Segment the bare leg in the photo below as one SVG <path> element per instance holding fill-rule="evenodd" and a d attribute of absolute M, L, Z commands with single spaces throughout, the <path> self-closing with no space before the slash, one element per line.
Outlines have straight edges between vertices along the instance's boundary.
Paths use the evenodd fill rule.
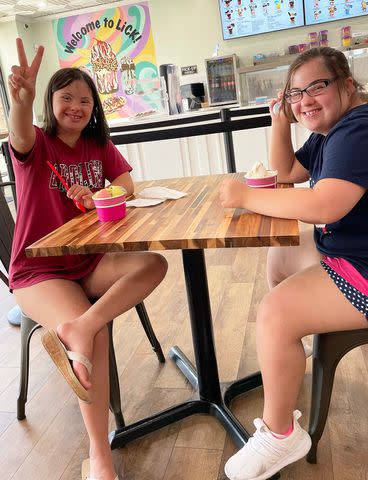
<path fill-rule="evenodd" d="M 368 327 L 368 323 L 366 319 L 343 295 L 320 265 L 315 265 L 289 277 L 271 290 L 263 299 L 259 309 L 257 321 L 257 351 L 263 378 L 265 400 L 263 418 L 266 424 L 275 432 L 282 433 L 289 429 L 292 418 L 292 413 L 295 408 L 298 394 L 303 378 L 305 370 L 305 357 L 301 342 L 301 338 L 308 334 L 347 330 Z"/>
<path fill-rule="evenodd" d="M 138 253 L 106 254 L 91 274 L 82 281 L 81 285 L 87 296 L 99 298 L 97 302 L 77 318 L 71 319 L 60 324 L 57 329 L 58 336 L 69 349 L 83 354 L 88 358 L 92 358 L 93 340 L 96 333 L 112 319 L 136 305 L 149 295 L 164 278 L 167 268 L 166 260 L 162 256 L 152 253 Z M 85 388 L 90 388 L 90 381 L 85 367 L 75 361 L 73 367 L 77 376 Z"/>
<path fill-rule="evenodd" d="M 267 264 L 267 279 L 270 290 L 287 278 L 295 273 L 304 269 L 312 265 L 318 264 L 321 259 L 321 254 L 317 251 L 313 237 L 313 230 L 312 226 L 304 226 L 304 230 L 300 234 L 300 245 L 295 247 L 273 247 L 268 249 Z"/>
<path fill-rule="evenodd" d="M 108 337 L 106 324 L 114 318 L 134 306 L 148 296 L 164 277 L 167 267 L 166 260 L 157 254 L 125 253 L 105 255 L 94 271 L 79 284 L 63 280 L 50 280 L 22 289 L 15 290 L 15 295 L 20 306 L 31 318 L 48 328 L 56 329 L 60 338 L 68 349 L 81 353 L 91 359 L 93 366 L 92 375 L 90 379 L 85 369 L 79 362 L 73 362 L 73 367 L 82 384 L 87 388 L 92 388 L 93 403 L 89 405 L 79 403 L 90 440 L 91 476 L 103 480 L 113 480 L 115 475 L 110 447 L 108 441 L 108 396 L 109 392 L 108 375 Z M 92 307 L 87 297 L 100 297 Z"/>
<path fill-rule="evenodd" d="M 111 480 L 115 478 L 111 451 L 108 439 L 108 412 L 109 390 L 108 357 L 108 336 L 106 325 L 95 335 L 92 361 L 94 367 L 92 373 L 92 390 L 94 401 L 90 406 L 80 401 L 80 406 L 82 414 L 90 440 L 90 453 L 97 460 L 96 469 L 94 473 L 99 480 Z M 90 304 L 82 288 L 76 283 L 63 280 L 49 280 L 27 288 L 15 290 L 15 295 L 20 306 L 30 317 L 47 328 L 56 329 L 59 323 L 81 315 L 90 308 Z"/>
<path fill-rule="evenodd" d="M 313 237 L 313 228 L 311 225 L 301 224 L 300 245 L 296 247 L 273 247 L 269 249 L 267 259 L 267 279 L 270 290 L 287 278 L 295 273 L 304 269 L 312 265 L 318 264 L 321 259 L 321 254 L 317 251 Z M 310 356 L 312 352 L 313 337 L 312 335 L 302 339 L 304 351 L 306 357 Z"/>

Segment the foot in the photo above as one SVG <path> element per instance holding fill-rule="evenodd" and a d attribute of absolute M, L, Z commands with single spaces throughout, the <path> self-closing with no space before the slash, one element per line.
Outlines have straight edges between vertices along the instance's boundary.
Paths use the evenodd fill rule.
<path fill-rule="evenodd" d="M 258 418 L 254 420 L 256 431 L 241 450 L 229 459 L 225 466 L 225 473 L 230 480 L 265 480 L 271 477 L 281 469 L 305 456 L 308 452 L 311 446 L 311 440 L 309 434 L 301 428 L 297 421 L 301 414 L 298 410 L 295 410 L 293 416 L 293 431 L 288 437 L 280 439 L 275 437 L 261 419 Z"/>
<path fill-rule="evenodd" d="M 103 461 L 99 460 L 98 458 L 94 459 L 87 459 L 82 462 L 82 480 L 118 480 L 118 476 L 115 472 L 111 456 L 111 455 L 107 454 L 103 456 Z M 110 461 L 107 459 L 110 458 Z"/>
<path fill-rule="evenodd" d="M 84 361 L 82 364 L 78 359 L 78 355 L 87 358 L 87 363 L 91 364 L 93 345 L 93 339 L 87 336 L 84 328 L 80 328 L 79 321 L 75 320 L 71 322 L 64 322 L 57 327 L 57 334 L 60 340 L 68 351 L 78 353 L 74 356 L 69 356 L 73 362 L 73 370 L 81 385 L 88 391 L 91 387 L 90 373 Z"/>

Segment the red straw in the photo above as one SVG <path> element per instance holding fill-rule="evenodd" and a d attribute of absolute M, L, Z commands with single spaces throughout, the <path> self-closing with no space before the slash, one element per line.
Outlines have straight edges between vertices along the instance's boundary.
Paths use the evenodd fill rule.
<path fill-rule="evenodd" d="M 69 187 L 64 179 L 57 170 L 51 163 L 52 162 L 47 161 L 47 163 L 52 170 L 58 178 L 62 184 L 66 189 L 67 192 L 69 189 Z M 77 208 L 83 212 L 84 213 L 86 213 L 86 208 L 76 200 L 73 200 Z"/>

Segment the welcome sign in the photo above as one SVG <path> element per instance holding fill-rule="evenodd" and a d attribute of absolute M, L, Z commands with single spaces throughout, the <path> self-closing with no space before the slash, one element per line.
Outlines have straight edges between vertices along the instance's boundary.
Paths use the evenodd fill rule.
<path fill-rule="evenodd" d="M 154 111 L 160 108 L 160 101 L 142 89 L 142 85 L 154 82 L 159 80 L 149 11 L 148 2 L 140 3 L 111 8 L 58 19 L 53 21 L 53 27 L 57 48 L 60 67 L 77 67 L 86 71 L 95 81 L 107 119 L 131 116 L 149 111 Z"/>

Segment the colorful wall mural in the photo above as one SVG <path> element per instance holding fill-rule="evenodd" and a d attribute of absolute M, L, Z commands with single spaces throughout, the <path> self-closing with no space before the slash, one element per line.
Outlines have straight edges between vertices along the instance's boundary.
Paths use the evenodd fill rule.
<path fill-rule="evenodd" d="M 86 71 L 94 80 L 99 92 L 106 116 L 109 120 L 124 117 L 142 116 L 148 114 L 161 111 L 163 107 L 151 25 L 148 2 L 142 2 L 53 20 L 53 28 L 58 51 L 59 63 L 61 67 L 77 67 Z"/>

